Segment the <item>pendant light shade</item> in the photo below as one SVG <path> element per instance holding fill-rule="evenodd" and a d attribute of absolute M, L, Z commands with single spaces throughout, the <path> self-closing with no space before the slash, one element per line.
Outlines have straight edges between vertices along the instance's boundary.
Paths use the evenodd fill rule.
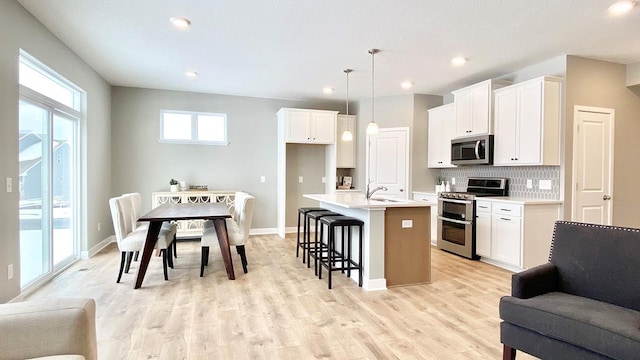
<path fill-rule="evenodd" d="M 352 69 L 347 69 L 343 70 L 346 75 L 346 114 L 348 117 L 349 113 L 349 73 L 353 71 Z M 342 141 L 353 141 L 353 135 L 349 128 L 349 122 L 347 119 L 347 127 L 343 133 L 341 137 Z"/>
<path fill-rule="evenodd" d="M 375 122 L 374 111 L 374 69 L 375 71 L 374 60 L 375 54 L 380 51 L 377 49 L 372 49 L 367 52 L 371 54 L 372 62 L 372 68 L 371 72 L 372 82 L 371 81 L 372 87 L 372 93 L 371 104 L 372 108 L 371 113 L 371 121 L 368 125 L 366 130 L 367 134 L 374 134 L 378 133 L 378 126 Z"/>
<path fill-rule="evenodd" d="M 368 124 L 366 132 L 368 133 L 366 134 L 374 134 L 378 133 L 378 125 L 373 121 Z"/>
<path fill-rule="evenodd" d="M 353 136 L 351 131 L 347 129 L 347 130 L 344 131 L 341 138 L 343 142 L 344 141 L 348 141 L 346 142 L 353 141 Z"/>

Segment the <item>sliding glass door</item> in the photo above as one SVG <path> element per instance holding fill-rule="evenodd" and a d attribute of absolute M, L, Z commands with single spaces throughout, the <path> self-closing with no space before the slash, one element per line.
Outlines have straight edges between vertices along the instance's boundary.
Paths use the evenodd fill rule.
<path fill-rule="evenodd" d="M 77 224 L 77 182 L 76 177 L 77 119 L 42 104 L 22 99 L 20 103 L 19 159 L 20 169 L 19 185 L 20 197 L 19 217 L 20 221 L 20 237 L 21 287 L 25 287 L 67 265 L 78 257 Z"/>
<path fill-rule="evenodd" d="M 29 292 L 48 280 L 79 257 L 80 218 L 79 213 L 80 183 L 79 138 L 83 104 L 86 100 L 86 95 L 82 90 L 24 51 L 20 49 L 19 68 L 20 96 L 19 107 L 19 187 L 20 199 L 19 208 L 20 234 L 20 282 L 23 293 Z"/>

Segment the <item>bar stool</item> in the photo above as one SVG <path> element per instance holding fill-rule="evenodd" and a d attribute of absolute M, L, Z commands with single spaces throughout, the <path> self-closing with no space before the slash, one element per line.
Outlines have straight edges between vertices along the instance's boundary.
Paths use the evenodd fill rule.
<path fill-rule="evenodd" d="M 358 270 L 359 279 L 358 284 L 362 288 L 363 280 L 362 252 L 363 250 L 363 228 L 364 222 L 355 218 L 346 216 L 325 216 L 320 219 L 320 239 L 323 240 L 323 234 L 324 226 L 327 226 L 328 241 L 327 246 L 327 256 L 316 257 L 316 263 L 320 260 L 320 265 L 318 275 L 321 280 L 322 276 L 322 266 L 328 269 L 328 288 L 332 289 L 332 272 L 339 270 L 344 274 L 345 270 L 348 278 L 351 274 L 351 270 Z M 352 233 L 353 227 L 359 228 L 358 255 L 358 262 L 353 259 L 351 250 L 352 246 Z M 341 252 L 336 247 L 336 234 L 339 228 L 341 231 Z M 336 263 L 341 263 L 341 267 L 336 267 Z M 347 240 L 345 244 L 345 230 Z"/>
<path fill-rule="evenodd" d="M 342 216 L 342 214 L 334 212 L 327 210 L 321 210 L 319 211 L 312 211 L 307 213 L 306 218 L 307 223 L 306 226 L 308 231 L 306 235 L 308 236 L 305 240 L 308 246 L 307 257 L 307 267 L 310 268 L 310 260 L 313 255 L 314 259 L 314 273 L 317 275 L 318 266 L 317 257 L 318 252 L 322 257 L 322 253 L 326 250 L 326 246 L 322 243 L 322 239 L 318 240 L 318 234 L 319 222 L 323 217 L 328 216 Z M 310 226 L 312 219 L 315 223 L 315 230 L 313 246 L 312 245 L 310 237 Z"/>
<path fill-rule="evenodd" d="M 299 257 L 299 251 L 301 247 L 303 250 L 303 264 L 305 261 L 306 253 L 308 245 L 305 241 L 307 238 L 307 234 L 309 230 L 307 226 L 308 224 L 306 217 L 307 213 L 314 211 L 325 211 L 327 210 L 322 208 L 316 207 L 303 207 L 298 209 L 297 232 L 297 240 L 296 253 L 296 257 Z M 300 221 L 301 215 L 304 223 L 303 226 L 303 242 L 300 241 Z"/>

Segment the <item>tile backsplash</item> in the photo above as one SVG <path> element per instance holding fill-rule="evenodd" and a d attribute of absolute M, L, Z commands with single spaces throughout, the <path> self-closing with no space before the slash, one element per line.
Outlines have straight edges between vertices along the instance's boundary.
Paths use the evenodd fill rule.
<path fill-rule="evenodd" d="M 537 199 L 543 199 L 560 200 L 560 166 L 534 166 L 512 167 L 484 166 L 465 166 L 455 168 L 445 169 L 441 169 L 441 177 L 450 182 L 452 178 L 455 178 L 456 184 L 451 186 L 451 191 L 465 191 L 467 186 L 467 181 L 469 177 L 500 177 L 509 179 L 509 195 L 515 197 Z M 539 180 L 550 180 L 551 184 L 551 190 L 543 190 L 539 189 Z M 526 185 L 528 179 L 532 179 L 532 188 L 528 189 Z"/>

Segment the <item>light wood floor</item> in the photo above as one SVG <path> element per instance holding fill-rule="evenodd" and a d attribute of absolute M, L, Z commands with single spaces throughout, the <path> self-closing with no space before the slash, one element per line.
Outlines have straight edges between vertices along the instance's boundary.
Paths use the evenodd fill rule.
<path fill-rule="evenodd" d="M 252 237 L 246 248 L 250 273 L 244 274 L 237 254 L 232 250 L 236 281 L 227 280 L 219 250 L 212 248 L 204 279 L 199 277 L 200 249 L 198 240 L 178 242 L 178 256 L 168 282 L 163 281 L 160 257 L 153 257 L 141 290 L 133 290 L 137 262 L 129 274 L 124 274 L 120 284 L 115 283 L 119 262 L 117 247 L 113 244 L 89 260 L 82 260 L 28 298 L 67 297 L 91 297 L 97 301 L 97 334 L 100 359 L 311 359 L 500 359 L 502 348 L 499 339 L 498 301 L 500 297 L 510 293 L 510 272 L 476 261 L 470 261 L 438 250 L 432 249 L 433 279 L 432 284 L 392 288 L 386 291 L 367 292 L 339 273 L 335 273 L 333 289 L 328 291 L 326 279 L 320 280 L 295 257 L 295 239 L 268 235 Z M 517 359 L 533 359 L 519 351 Z"/>

